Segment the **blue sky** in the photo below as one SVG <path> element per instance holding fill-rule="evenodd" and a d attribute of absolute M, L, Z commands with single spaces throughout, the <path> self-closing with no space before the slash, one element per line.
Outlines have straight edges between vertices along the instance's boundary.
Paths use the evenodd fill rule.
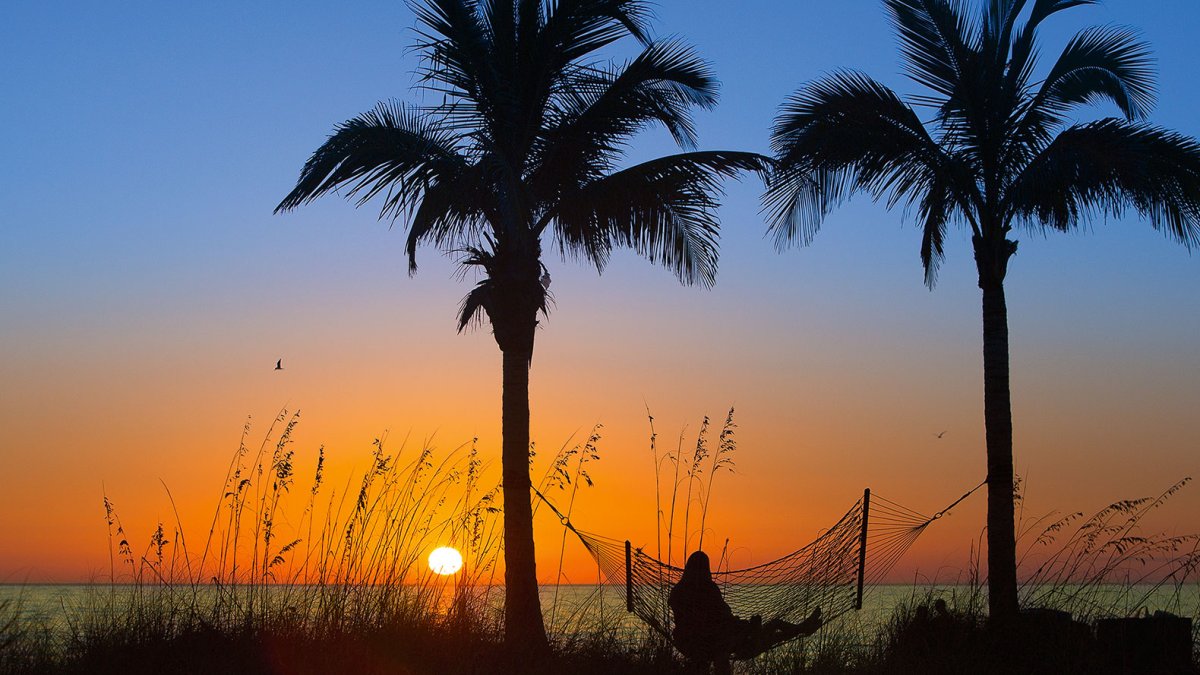
<path fill-rule="evenodd" d="M 25 306 L 75 297 L 84 278 L 95 306 L 136 294 L 187 293 L 200 284 L 212 291 L 211 274 L 229 265 L 273 266 L 263 253 L 292 254 L 339 243 L 325 237 L 328 217 L 369 220 L 370 208 L 354 214 L 343 204 L 322 205 L 285 218 L 269 217 L 270 209 L 291 184 L 301 162 L 335 124 L 389 97 L 412 99 L 411 14 L 400 2 L 335 7 L 308 3 L 205 3 L 191 7 L 129 2 L 117 9 L 84 3 L 13 3 L 4 8 L 4 89 L 10 93 L 0 112 L 8 148 L 3 178 L 5 293 L 25 289 L 6 301 Z M 883 12 L 874 0 L 847 2 L 662 3 L 658 8 L 660 34 L 681 34 L 711 60 L 724 84 L 720 108 L 700 118 L 702 146 L 766 150 L 770 119 L 783 97 L 811 78 L 841 68 L 860 68 L 905 91 Z M 1188 77 L 1197 53 L 1191 37 L 1200 9 L 1184 0 L 1147 3 L 1113 0 L 1099 7 L 1073 10 L 1050 24 L 1042 39 L 1047 51 L 1063 44 L 1070 31 L 1085 24 L 1120 22 L 1140 27 L 1160 60 L 1161 96 L 1153 121 L 1192 134 L 1198 97 Z M 725 219 L 739 225 L 733 236 L 761 234 L 756 187 L 734 188 Z M 1117 227 L 1118 257 L 1161 259 L 1162 244 L 1138 225 Z M 846 212 L 892 231 L 901 217 L 857 204 Z M 910 250 L 895 259 L 914 277 L 915 240 L 907 234 Z M 659 151 L 666 141 L 652 135 L 639 150 Z M 883 236 L 876 228 L 861 231 L 862 238 Z M 1087 271 L 1067 260 L 1067 270 Z"/>

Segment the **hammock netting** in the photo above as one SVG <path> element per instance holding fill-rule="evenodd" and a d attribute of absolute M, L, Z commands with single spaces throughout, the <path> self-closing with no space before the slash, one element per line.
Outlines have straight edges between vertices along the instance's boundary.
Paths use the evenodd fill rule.
<path fill-rule="evenodd" d="M 867 491 L 836 523 L 821 533 L 814 541 L 795 551 L 770 562 L 743 569 L 725 569 L 714 559 L 713 577 L 734 614 L 744 618 L 759 616 L 764 623 L 777 619 L 799 624 L 818 607 L 825 623 L 862 606 L 863 586 L 880 582 L 927 527 L 976 490 L 978 486 L 930 517 Z M 644 549 L 621 541 L 578 530 L 564 518 L 564 524 L 576 533 L 597 562 L 606 583 L 625 588 L 627 610 L 634 613 L 653 629 L 670 641 L 672 621 L 667 597 L 682 575 L 683 569 L 657 559 Z M 764 645 L 764 650 L 777 645 Z"/>

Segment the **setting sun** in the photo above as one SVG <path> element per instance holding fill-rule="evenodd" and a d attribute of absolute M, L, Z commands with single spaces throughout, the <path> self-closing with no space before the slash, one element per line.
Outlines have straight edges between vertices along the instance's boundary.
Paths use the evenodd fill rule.
<path fill-rule="evenodd" d="M 430 569 L 435 573 L 441 575 L 451 575 L 457 572 L 462 568 L 463 562 L 461 554 L 456 549 L 449 547 L 439 547 L 431 552 L 428 559 Z"/>

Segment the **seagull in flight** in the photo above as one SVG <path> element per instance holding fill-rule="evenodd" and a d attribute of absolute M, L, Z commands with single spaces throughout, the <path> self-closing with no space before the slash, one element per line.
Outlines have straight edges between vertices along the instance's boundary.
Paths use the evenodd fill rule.
<path fill-rule="evenodd" d="M 282 370 L 282 359 L 278 359 L 276 364 L 274 370 Z"/>

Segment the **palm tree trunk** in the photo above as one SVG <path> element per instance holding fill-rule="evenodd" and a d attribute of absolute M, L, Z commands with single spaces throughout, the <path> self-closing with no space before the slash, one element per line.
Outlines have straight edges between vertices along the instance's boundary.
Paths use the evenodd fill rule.
<path fill-rule="evenodd" d="M 502 435 L 502 472 L 504 507 L 504 547 L 506 598 L 505 605 L 505 641 L 511 650 L 524 654 L 538 654 L 548 649 L 538 591 L 535 562 L 529 466 L 530 433 L 529 390 L 529 373 L 536 320 L 529 320 L 528 340 L 519 340 L 503 352 Z"/>
<path fill-rule="evenodd" d="M 987 462 L 988 501 L 987 518 L 989 614 L 993 622 L 1003 624 L 1015 617 L 1018 611 L 1014 517 L 1013 438 L 1010 391 L 1009 340 L 1003 274 L 1010 253 L 1004 251 L 997 280 L 996 266 L 980 264 L 980 286 L 982 290 L 984 379 L 984 404 Z M 980 257 L 980 249 L 976 248 L 977 261 Z"/>

